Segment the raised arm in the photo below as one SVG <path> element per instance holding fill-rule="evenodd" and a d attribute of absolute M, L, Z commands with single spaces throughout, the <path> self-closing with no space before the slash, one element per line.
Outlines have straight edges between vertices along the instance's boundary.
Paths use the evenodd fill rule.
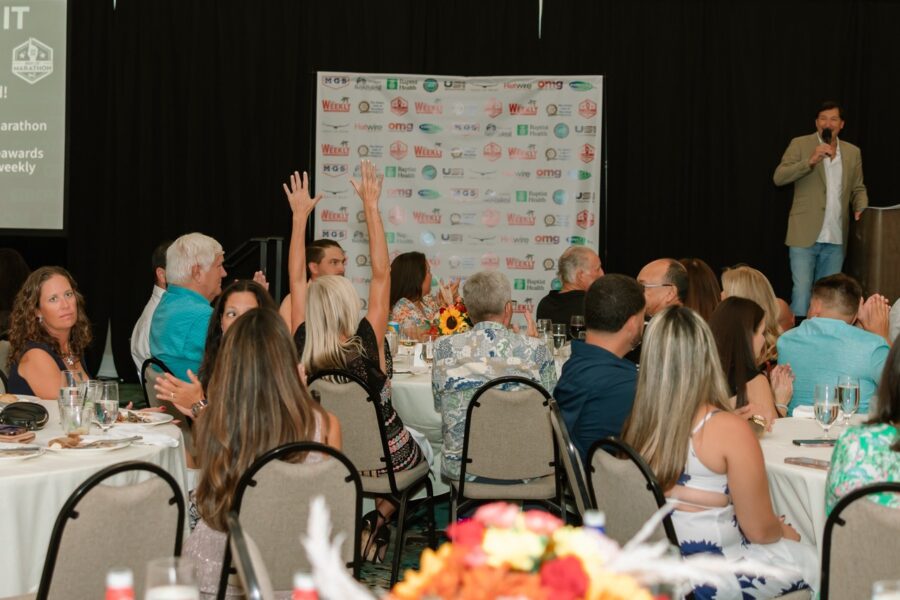
<path fill-rule="evenodd" d="M 377 174 L 375 166 L 371 161 L 363 160 L 361 164 L 361 178 L 359 182 L 351 178 L 351 183 L 363 203 L 369 241 L 369 249 L 371 265 L 371 279 L 366 317 L 371 324 L 381 349 L 386 330 L 389 311 L 390 287 L 390 267 L 387 244 L 383 224 L 378 205 L 383 177 Z"/>
<path fill-rule="evenodd" d="M 321 198 L 321 193 L 312 199 L 309 193 L 308 174 L 304 172 L 301 179 L 299 172 L 295 171 L 290 178 L 290 186 L 283 183 L 283 188 L 292 211 L 292 228 L 288 259 L 289 279 L 289 287 L 291 295 L 291 318 L 290 327 L 292 334 L 305 320 L 305 309 L 307 288 L 305 246 L 305 232 L 309 216 Z"/>

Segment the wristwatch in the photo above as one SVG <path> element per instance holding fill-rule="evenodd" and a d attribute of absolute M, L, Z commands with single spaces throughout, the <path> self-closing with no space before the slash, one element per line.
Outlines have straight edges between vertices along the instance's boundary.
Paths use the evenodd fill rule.
<path fill-rule="evenodd" d="M 198 402 L 192 404 L 191 409 L 192 417 L 196 418 L 203 409 L 208 405 L 208 401 L 206 399 L 202 399 Z"/>

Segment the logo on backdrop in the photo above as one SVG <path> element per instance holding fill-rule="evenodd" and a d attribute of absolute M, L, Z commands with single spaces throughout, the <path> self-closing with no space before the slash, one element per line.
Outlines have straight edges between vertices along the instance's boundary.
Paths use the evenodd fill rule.
<path fill-rule="evenodd" d="M 14 48 L 11 69 L 13 74 L 32 85 L 53 73 L 53 48 L 34 38 L 29 38 L 27 41 Z"/>

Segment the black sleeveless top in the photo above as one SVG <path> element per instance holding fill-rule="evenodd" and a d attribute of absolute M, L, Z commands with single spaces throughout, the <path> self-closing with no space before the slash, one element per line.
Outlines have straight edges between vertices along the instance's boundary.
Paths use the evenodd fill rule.
<path fill-rule="evenodd" d="M 8 393 L 19 395 L 36 395 L 27 381 L 18 373 L 18 362 L 10 362 L 9 383 Z M 23 355 L 33 349 L 38 349 L 43 351 L 50 355 L 54 360 L 57 366 L 61 371 L 69 369 L 59 354 L 50 345 L 40 342 L 26 342 Z M 83 358 L 80 362 L 84 368 Z M 84 369 L 87 376 L 90 377 L 86 369 Z"/>

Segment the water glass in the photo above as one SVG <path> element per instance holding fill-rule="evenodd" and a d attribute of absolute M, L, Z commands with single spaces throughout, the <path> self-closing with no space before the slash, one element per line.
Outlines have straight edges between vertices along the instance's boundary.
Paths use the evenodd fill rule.
<path fill-rule="evenodd" d="M 63 433 L 69 434 L 73 433 L 83 435 L 88 435 L 93 418 L 93 409 L 79 404 L 67 404 L 62 407 L 61 417 Z"/>
<path fill-rule="evenodd" d="M 118 406 L 119 396 L 118 385 L 116 381 L 101 381 L 102 385 L 100 390 L 99 401 L 115 401 Z"/>
<path fill-rule="evenodd" d="M 104 434 L 117 422 L 119 412 L 119 406 L 117 400 L 97 400 L 93 405 L 96 422 Z"/>
<path fill-rule="evenodd" d="M 882 581 L 877 581 L 873 584 L 871 600 L 900 600 L 900 580 L 880 580 Z"/>
<path fill-rule="evenodd" d="M 837 394 L 840 402 L 844 425 L 849 425 L 851 418 L 859 409 L 860 400 L 859 379 L 848 375 L 842 375 L 838 377 Z"/>
<path fill-rule="evenodd" d="M 58 399 L 59 423 L 63 425 L 63 412 L 65 407 L 83 406 L 82 391 L 79 387 L 64 387 L 60 388 Z"/>
<path fill-rule="evenodd" d="M 81 389 L 83 394 L 83 388 L 87 383 L 87 378 L 84 372 L 71 370 L 62 370 L 60 382 L 61 387 L 77 387 Z"/>
<path fill-rule="evenodd" d="M 817 421 L 823 429 L 825 433 L 825 437 L 829 438 L 829 430 L 831 426 L 838 418 L 841 406 L 837 394 L 836 386 L 829 384 L 816 384 L 814 394 L 814 413 Z"/>
<path fill-rule="evenodd" d="M 399 340 L 398 333 L 392 328 L 388 328 L 386 335 L 386 342 L 392 356 L 396 356 Z"/>
<path fill-rule="evenodd" d="M 539 334 L 545 333 L 552 334 L 552 323 L 551 319 L 537 319 L 536 324 L 537 330 Z"/>
<path fill-rule="evenodd" d="M 555 355 L 559 355 L 560 349 L 564 346 L 567 339 L 567 326 L 564 324 L 560 324 L 554 323 L 552 326 L 554 351 Z"/>
<path fill-rule="evenodd" d="M 144 600 L 199 600 L 199 591 L 194 560 L 184 557 L 168 557 L 149 561 L 147 567 L 145 593 Z"/>
<path fill-rule="evenodd" d="M 434 343 L 436 342 L 437 336 L 425 334 L 422 346 L 421 359 L 428 364 L 431 364 L 433 360 Z"/>

